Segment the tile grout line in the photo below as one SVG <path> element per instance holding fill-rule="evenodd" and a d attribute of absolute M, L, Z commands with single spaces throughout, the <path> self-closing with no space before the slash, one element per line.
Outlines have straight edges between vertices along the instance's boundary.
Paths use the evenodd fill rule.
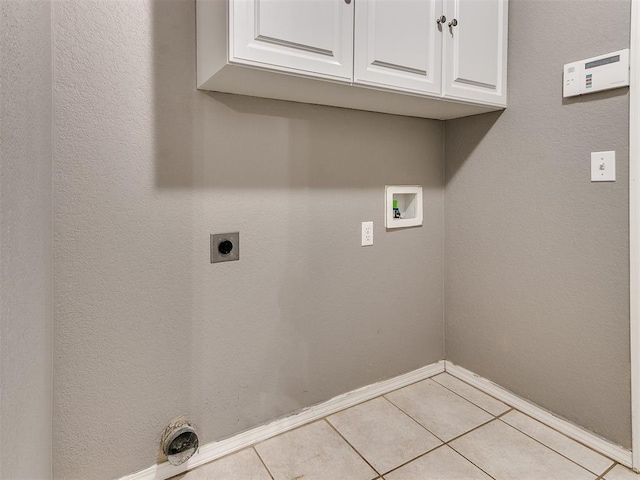
<path fill-rule="evenodd" d="M 396 388 L 385 393 L 382 393 L 376 396 L 360 402 L 354 405 L 348 406 L 335 411 L 324 417 L 318 418 L 302 425 L 300 425 L 290 430 L 285 431 L 258 443 L 261 443 L 268 440 L 285 434 L 289 432 L 297 429 L 309 424 L 337 414 L 354 407 L 374 400 L 407 387 L 411 386 L 424 381 L 432 379 L 435 376 L 445 372 L 435 373 L 427 377 L 420 379 L 408 384 Z"/>
<path fill-rule="evenodd" d="M 596 478 L 596 480 L 605 480 L 604 478 L 606 474 L 607 474 L 616 467 L 620 463 L 614 462 L 613 465 L 612 465 L 604 471 L 601 475 Z"/>
<path fill-rule="evenodd" d="M 606 458 L 615 463 L 619 463 L 619 462 L 603 453 L 596 450 L 590 446 L 583 443 L 582 442 L 571 437 L 559 430 L 538 420 L 527 413 L 517 409 L 515 410 L 531 419 L 536 422 L 540 423 L 546 427 L 558 433 L 564 437 L 572 441 L 577 443 L 582 446 L 603 457 Z"/>
<path fill-rule="evenodd" d="M 437 449 L 446 444 L 442 439 L 434 434 L 423 425 L 417 421 L 403 410 L 388 399 L 383 394 L 370 401 L 371 401 L 379 398 L 387 402 L 407 417 L 426 432 L 436 438 L 440 443 L 434 447 L 406 461 L 400 465 L 389 470 L 379 475 L 385 475 L 400 468 Z M 327 421 L 346 442 L 364 459 L 364 457 L 339 431 L 330 421 L 328 417 L 324 417 Z M 374 468 L 377 473 L 379 471 Z M 365 458 L 365 461 L 369 462 Z"/>
<path fill-rule="evenodd" d="M 250 447 L 255 453 L 258 457 L 260 461 L 266 470 L 268 474 L 272 480 L 276 480 L 275 479 L 273 475 L 255 447 L 255 445 L 254 445 Z"/>
<path fill-rule="evenodd" d="M 428 433 L 434 436 L 440 442 L 440 444 L 401 464 L 381 474 L 364 457 L 339 431 L 328 419 L 328 417 L 324 418 L 331 426 L 349 445 L 355 451 L 377 472 L 382 476 L 390 473 L 444 446 L 449 446 L 448 443 L 436 435 L 398 406 L 390 400 L 385 397 L 385 395 L 381 395 L 375 398 L 381 398 L 387 401 Z M 455 440 L 468 433 L 489 423 L 496 419 L 494 418 L 450 440 L 448 442 Z M 492 478 L 494 478 L 474 463 L 469 460 L 451 447 L 453 450 L 482 471 Z M 511 407 L 509 411 L 514 410 Z"/>
<path fill-rule="evenodd" d="M 486 474 L 491 478 L 495 480 L 496 479 L 479 466 L 473 462 L 449 445 L 449 443 L 454 441 L 498 419 L 497 417 L 489 413 L 493 418 L 447 441 L 445 441 L 427 428 L 389 399 L 386 399 L 415 422 L 419 424 L 435 437 L 443 443 L 439 446 L 412 460 L 400 466 L 403 466 L 443 446 L 447 446 L 477 468 Z M 504 412 L 501 416 L 507 413 L 509 412 Z M 509 411 L 513 410 L 512 406 Z M 401 467 L 397 467 L 395 470 Z"/>
<path fill-rule="evenodd" d="M 348 445 L 366 464 L 370 466 L 376 474 L 376 477 L 374 477 L 374 480 L 378 479 L 382 474 L 352 445 L 337 429 L 328 419 L 328 417 L 323 417 L 324 422 L 329 425 L 331 429 L 333 429 Z"/>
<path fill-rule="evenodd" d="M 401 411 L 406 415 L 412 420 L 420 425 L 431 434 L 444 444 L 446 444 L 446 443 L 443 439 L 427 428 L 418 421 L 403 409 L 400 406 L 396 405 L 391 399 L 384 397 L 388 401 Z"/>
<path fill-rule="evenodd" d="M 619 462 L 587 445 L 571 437 L 551 426 L 544 423 L 528 414 L 497 398 L 487 393 L 462 379 L 459 378 L 446 371 L 446 363 L 445 365 L 445 373 L 464 383 L 473 389 L 478 391 L 510 407 L 511 409 L 498 415 L 495 418 L 500 418 L 512 411 L 515 411 L 524 415 L 536 422 L 558 433 L 567 439 L 578 444 L 603 457 L 609 460 L 615 464 Z M 519 431 L 542 444 L 548 448 L 561 455 L 564 456 L 544 443 L 539 441 L 516 428 Z M 435 377 L 442 374 L 439 374 L 429 378 L 446 388 L 450 390 L 449 388 L 437 381 Z M 568 459 L 584 468 L 585 467 L 570 459 Z M 468 401 L 472 403 L 471 400 L 464 398 Z M 458 393 L 452 390 L 451 391 L 456 394 Z M 477 407 L 482 408 L 478 404 Z M 597 474 L 587 469 L 592 473 Z"/>
<path fill-rule="evenodd" d="M 569 440 L 576 443 L 613 462 L 613 464 L 602 473 L 596 480 L 598 480 L 611 470 L 618 462 L 580 442 L 549 426 L 531 417 L 525 413 L 485 392 L 461 379 L 452 375 L 446 371 L 446 365 L 444 374 L 447 374 L 469 386 L 471 388 L 509 407 L 507 411 L 503 412 L 498 415 L 493 414 L 459 393 L 440 383 L 435 377 L 442 374 L 437 374 L 420 381 L 431 380 L 439 385 L 489 414 L 495 418 L 483 423 L 464 433 L 457 436 L 446 442 L 432 432 L 401 408 L 386 397 L 386 395 L 393 392 L 390 392 L 381 396 L 387 400 L 412 419 L 419 424 L 437 438 L 445 445 L 449 446 L 449 443 L 454 441 L 486 425 L 494 420 L 498 420 L 535 441 L 550 450 L 590 473 L 595 475 L 599 475 L 595 472 L 593 472 L 584 466 L 575 461 L 533 437 L 502 420 L 500 418 L 511 412 L 515 411 L 522 414 L 562 435 Z M 484 472 L 479 466 L 472 462 L 450 446 L 453 450 L 475 466 Z M 423 456 L 431 452 L 436 449 L 433 449 L 420 456 Z M 400 390 L 409 386 L 408 385 L 393 391 Z M 401 466 L 403 466 L 411 462 L 407 462 Z"/>
<path fill-rule="evenodd" d="M 442 443 L 441 445 L 393 469 L 393 471 L 425 455 L 434 451 L 434 450 L 443 446 L 447 446 L 453 450 L 467 461 L 479 469 L 492 478 L 494 477 L 454 448 L 454 447 L 449 444 L 485 426 L 494 421 L 499 420 L 504 416 L 513 411 L 519 411 L 510 405 L 508 410 L 498 415 L 494 415 L 482 409 L 494 418 L 482 423 L 471 429 L 446 441 L 439 437 L 434 433 L 428 429 L 400 407 L 394 403 L 389 399 L 385 397 L 386 399 L 415 422 L 422 426 L 426 430 L 440 440 Z M 558 452 L 557 452 L 550 447 L 531 437 L 535 441 L 557 454 L 577 465 L 590 473 L 597 474 Z M 509 425 L 510 427 L 527 436 L 525 433 Z M 501 422 L 508 425 L 505 421 Z M 456 392 L 452 392 L 459 396 Z M 473 403 L 466 399 L 465 399 L 474 405 Z M 388 474 L 389 472 L 384 473 Z"/>
<path fill-rule="evenodd" d="M 452 447 L 446 443 L 443 443 L 426 452 L 386 472 L 384 475 L 394 472 L 411 463 L 427 455 L 432 453 L 437 450 L 442 448 L 447 447 L 453 451 L 454 453 L 459 455 L 463 458 L 468 462 L 480 470 L 487 475 L 490 479 L 497 480 L 493 476 L 477 465 Z"/>
<path fill-rule="evenodd" d="M 455 449 L 455 448 L 449 445 L 446 446 L 448 447 L 467 461 L 473 465 L 484 473 L 489 477 L 494 480 L 497 478 L 493 476 L 486 471 L 474 462 Z"/>
<path fill-rule="evenodd" d="M 489 414 L 497 418 L 497 416 L 491 412 L 459 393 L 445 385 L 437 381 L 434 375 L 431 379 L 439 385 L 458 396 Z M 507 404 L 488 395 L 486 395 L 493 399 L 512 409 L 513 407 Z M 481 390 L 475 389 L 479 392 L 485 394 Z M 468 384 L 466 384 L 473 388 L 476 388 Z M 507 412 L 504 412 L 499 415 L 501 415 Z"/>
<path fill-rule="evenodd" d="M 389 470 L 384 473 L 384 475 L 386 475 L 400 468 L 409 464 L 422 457 L 427 455 L 428 454 L 446 445 L 444 443 L 440 443 L 440 444 L 420 454 L 415 457 L 408 460 L 400 465 Z"/>
<path fill-rule="evenodd" d="M 431 435 L 433 435 L 436 439 L 442 443 L 446 443 L 441 438 L 436 435 L 415 419 L 406 412 L 405 411 L 383 395 L 381 397 L 383 400 L 387 402 L 395 408 L 399 410 L 402 414 L 406 415 L 409 419 L 419 426 Z"/>
<path fill-rule="evenodd" d="M 399 406 L 395 404 L 392 400 L 385 397 L 387 400 L 408 416 L 414 421 L 419 424 L 424 428 L 430 433 L 440 440 L 443 444 L 447 444 L 485 425 L 499 418 L 487 412 L 492 418 L 476 426 L 471 429 L 460 434 L 454 437 L 447 441 L 444 440 L 433 432 L 423 425 L 417 420 Z"/>
<path fill-rule="evenodd" d="M 580 464 L 533 437 L 500 419 L 504 416 L 514 411 L 525 414 L 524 413 L 505 403 L 501 402 L 509 407 L 508 411 L 503 412 L 498 415 L 495 415 L 472 402 L 458 393 L 451 390 L 433 379 L 439 385 L 489 414 L 494 418 L 482 423 L 467 431 L 446 441 L 428 429 L 391 400 L 386 397 L 387 394 L 380 395 L 378 398 L 382 397 L 415 422 L 440 441 L 441 444 L 414 458 L 405 462 L 397 467 L 384 473 L 385 475 L 398 469 L 430 453 L 443 446 L 448 446 L 467 461 L 482 471 L 490 477 L 495 478 L 479 466 L 470 460 L 452 446 L 448 444 L 457 440 L 478 429 L 483 427 L 496 420 L 500 420 L 503 424 L 507 425 L 515 430 L 531 439 L 574 464 L 578 466 L 591 474 L 598 475 L 597 473 L 590 470 L 583 465 Z M 606 469 L 596 480 L 597 480 L 603 476 L 617 464 L 617 463 L 608 457 L 604 456 L 603 457 L 613 461 L 613 465 Z M 346 442 L 362 457 L 362 456 L 358 450 L 340 434 L 327 419 L 327 421 Z M 569 441 L 576 441 L 566 436 L 565 436 Z M 582 445 L 579 441 L 575 443 Z M 471 388 L 478 389 L 470 385 Z M 374 468 L 376 472 L 378 471 Z"/>
<path fill-rule="evenodd" d="M 444 373 L 463 383 L 473 389 L 499 402 L 512 408 L 515 408 L 509 404 L 504 401 L 499 399 L 492 395 L 467 382 L 466 381 L 455 376 L 445 370 L 446 371 L 442 373 Z M 442 374 L 437 374 L 432 377 L 428 377 L 441 385 L 445 388 L 449 389 L 448 387 L 442 384 L 435 379 L 435 377 Z M 458 393 L 455 390 L 454 393 Z M 481 408 L 483 407 L 478 407 Z M 487 412 L 490 413 L 492 412 Z"/>
<path fill-rule="evenodd" d="M 447 445 L 452 442 L 457 440 L 464 436 L 477 430 L 483 427 L 496 420 L 498 419 L 494 417 L 494 418 L 482 423 L 463 433 L 458 435 L 444 443 L 447 444 Z"/>
<path fill-rule="evenodd" d="M 377 397 L 384 396 L 389 394 L 403 389 L 417 384 L 423 382 L 427 380 L 433 380 L 434 377 L 443 373 L 445 372 L 443 371 L 444 372 L 435 373 L 428 377 L 426 377 L 403 386 L 396 388 L 395 389 L 385 393 L 381 394 Z"/>
<path fill-rule="evenodd" d="M 394 472 L 407 465 L 435 451 L 447 445 L 445 443 L 441 443 L 432 449 L 412 459 L 407 461 L 392 469 L 386 472 L 384 475 L 388 475 L 390 473 Z"/>
<path fill-rule="evenodd" d="M 539 423 L 555 431 L 572 441 L 577 443 L 602 456 L 616 463 L 620 463 L 617 460 L 602 452 L 597 450 L 593 447 L 584 443 L 580 440 L 572 437 L 566 433 L 558 429 L 554 426 L 537 419 L 528 413 L 520 410 L 512 406 L 513 409 Z M 465 379 L 459 377 L 448 372 L 447 368 L 447 364 L 450 361 L 445 361 L 445 373 L 447 373 L 451 376 L 477 390 L 507 405 L 511 406 L 511 405 L 476 386 L 470 383 Z M 548 413 L 561 420 L 567 420 L 556 415 L 552 412 L 545 410 Z M 594 433 L 570 422 L 568 422 L 581 428 L 589 433 Z M 439 374 L 438 374 L 428 378 L 433 378 Z M 621 464 L 625 468 L 630 468 L 625 466 Z"/>
<path fill-rule="evenodd" d="M 493 418 L 484 422 L 469 430 L 447 441 L 445 441 L 429 430 L 427 428 L 388 398 L 386 398 L 387 394 L 383 395 L 386 399 L 408 416 L 445 444 L 447 444 L 493 421 L 514 410 L 514 407 L 503 402 L 500 402 L 510 408 L 507 411 L 503 412 L 498 415 L 495 415 L 479 406 L 463 396 L 441 384 L 435 380 L 435 376 L 424 380 L 432 380 L 446 390 L 452 393 L 491 416 Z M 469 386 L 481 393 L 485 393 L 470 385 Z"/>
<path fill-rule="evenodd" d="M 508 410 L 500 414 L 495 416 L 497 418 L 495 419 L 500 419 L 504 416 L 511 412 L 516 411 L 517 411 L 514 407 L 510 407 Z"/>
<path fill-rule="evenodd" d="M 582 465 L 546 444 L 523 431 L 513 426 L 501 419 L 499 419 L 502 423 L 510 427 L 520 433 L 531 439 L 555 453 L 568 460 L 591 474 L 598 475 L 597 473 L 590 470 L 583 465 Z M 611 461 L 615 464 L 616 462 L 610 459 Z M 603 457 L 608 458 L 609 457 Z"/>

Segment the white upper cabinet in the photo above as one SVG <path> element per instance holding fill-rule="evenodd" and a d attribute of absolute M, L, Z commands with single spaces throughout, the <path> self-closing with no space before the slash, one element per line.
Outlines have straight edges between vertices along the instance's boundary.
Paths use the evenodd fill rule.
<path fill-rule="evenodd" d="M 444 96 L 506 106 L 507 52 L 507 22 L 508 16 L 506 0 L 446 0 L 444 14 L 447 19 L 444 28 Z"/>
<path fill-rule="evenodd" d="M 249 64 L 262 64 L 270 68 L 293 72 L 311 73 L 351 82 L 353 59 L 353 32 L 354 6 L 352 1 L 348 4 L 343 0 L 233 0 L 230 4 L 230 28 L 233 42 L 229 57 L 230 62 Z"/>
<path fill-rule="evenodd" d="M 197 85 L 199 89 L 429 118 L 448 119 L 499 110 L 506 106 L 507 0 L 196 0 L 197 44 Z"/>
<path fill-rule="evenodd" d="M 356 0 L 355 24 L 354 83 L 365 84 L 421 93 L 441 94 L 442 35 L 435 20 L 442 14 L 442 0 Z"/>

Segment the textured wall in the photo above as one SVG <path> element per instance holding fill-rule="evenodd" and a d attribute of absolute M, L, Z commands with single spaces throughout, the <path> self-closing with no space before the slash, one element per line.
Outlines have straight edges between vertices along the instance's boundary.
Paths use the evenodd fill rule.
<path fill-rule="evenodd" d="M 51 146 L 52 112 L 51 76 L 51 6 L 48 0 L 15 1 L 3 0 L 0 4 L 0 320 L 0 478 L 26 480 L 51 478 L 52 287 L 51 252 L 51 191 L 52 169 Z"/>
<path fill-rule="evenodd" d="M 515 0 L 510 1 L 508 105 L 506 112 L 446 122 L 446 357 L 545 407 L 626 447 L 630 447 L 630 390 L 628 248 L 628 89 L 623 89 L 567 100 L 562 99 L 562 64 L 629 47 L 630 2 L 621 0 L 579 0 L 545 1 Z M 613 150 L 617 151 L 617 183 L 590 183 L 590 151 Z"/>
<path fill-rule="evenodd" d="M 155 464 L 160 432 L 173 416 L 186 413 L 197 423 L 204 444 L 367 384 L 443 359 L 443 122 L 195 91 L 195 14 L 193 1 L 55 1 L 56 149 L 55 154 L 55 399 L 54 474 L 59 479 L 110 479 Z M 425 227 L 384 233 L 383 214 L 384 184 L 422 184 L 425 188 Z M 209 233 L 237 230 L 241 236 L 240 262 L 213 265 L 209 264 Z M 375 246 L 360 248 L 360 221 L 375 221 Z"/>

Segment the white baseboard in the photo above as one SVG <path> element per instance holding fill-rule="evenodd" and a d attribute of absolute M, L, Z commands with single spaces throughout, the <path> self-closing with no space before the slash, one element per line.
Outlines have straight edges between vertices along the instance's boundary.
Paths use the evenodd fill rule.
<path fill-rule="evenodd" d="M 173 466 L 166 462 L 152 466 L 134 474 L 123 477 L 119 480 L 165 480 L 182 473 L 267 439 L 363 402 L 441 373 L 445 370 L 444 361 L 440 361 L 411 372 L 340 395 L 320 404 L 310 407 L 290 416 L 278 419 L 268 424 L 257 427 L 224 440 L 207 444 L 200 447 L 198 452 L 184 464 L 179 466 Z"/>
<path fill-rule="evenodd" d="M 539 421 L 577 441 L 628 467 L 632 467 L 632 455 L 631 451 L 615 444 L 564 419 L 558 417 L 546 410 L 522 398 L 492 382 L 446 360 L 445 365 L 446 372 L 466 382 L 492 396 L 508 404 Z"/>

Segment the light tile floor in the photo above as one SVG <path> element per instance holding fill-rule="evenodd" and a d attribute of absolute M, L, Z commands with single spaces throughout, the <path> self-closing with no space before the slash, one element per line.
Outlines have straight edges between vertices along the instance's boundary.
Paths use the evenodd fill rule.
<path fill-rule="evenodd" d="M 377 480 L 521 480 L 640 480 L 640 476 L 609 459 L 448 374 L 444 373 L 355 406 L 270 439 L 176 477 L 175 480 Z"/>

